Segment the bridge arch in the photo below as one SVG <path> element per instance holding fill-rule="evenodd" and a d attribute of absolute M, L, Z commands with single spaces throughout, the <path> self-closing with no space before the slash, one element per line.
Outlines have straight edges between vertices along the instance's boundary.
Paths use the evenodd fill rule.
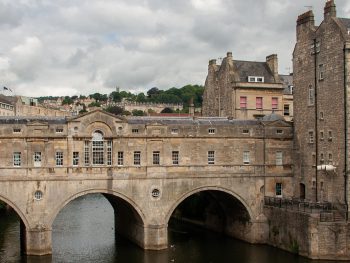
<path fill-rule="evenodd" d="M 70 202 L 79 197 L 89 194 L 99 194 L 112 196 L 119 199 L 119 200 L 123 201 L 130 206 L 139 217 L 144 225 L 146 221 L 145 215 L 142 210 L 133 200 L 126 196 L 118 192 L 104 189 L 90 189 L 78 192 L 71 195 L 62 202 L 53 210 L 52 214 L 49 218 L 48 223 L 51 227 L 53 223 L 59 212 Z M 111 199 L 110 199 L 105 196 L 107 200 L 111 202 Z M 114 207 L 113 203 L 110 204 Z"/>
<path fill-rule="evenodd" d="M 229 189 L 223 187 L 215 186 L 203 186 L 191 190 L 181 195 L 175 202 L 171 207 L 167 213 L 165 220 L 166 223 L 168 223 L 170 219 L 171 216 L 177 207 L 186 199 L 194 194 L 206 191 L 216 191 L 225 193 L 231 196 L 236 199 L 244 206 L 248 213 L 251 219 L 252 219 L 254 214 L 253 214 L 252 210 L 241 196 Z"/>
<path fill-rule="evenodd" d="M 26 229 L 28 229 L 30 228 L 30 224 L 26 217 L 22 212 L 20 208 L 13 202 L 9 199 L 1 195 L 0 196 L 0 200 L 4 202 L 12 208 L 17 214 L 20 218 L 24 225 Z"/>

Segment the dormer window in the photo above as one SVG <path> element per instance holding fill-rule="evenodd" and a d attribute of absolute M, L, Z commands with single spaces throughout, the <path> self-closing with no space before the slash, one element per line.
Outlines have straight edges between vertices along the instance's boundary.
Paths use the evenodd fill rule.
<path fill-rule="evenodd" d="M 248 82 L 250 82 L 263 83 L 264 81 L 264 77 L 260 76 L 248 76 Z"/>

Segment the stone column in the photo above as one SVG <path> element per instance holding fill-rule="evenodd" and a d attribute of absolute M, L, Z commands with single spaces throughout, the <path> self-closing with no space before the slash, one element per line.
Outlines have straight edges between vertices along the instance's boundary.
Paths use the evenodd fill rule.
<path fill-rule="evenodd" d="M 36 229 L 30 229 L 25 231 L 24 240 L 24 248 L 23 246 L 24 250 L 23 252 L 28 255 L 33 255 L 37 256 L 51 254 L 52 252 L 52 229 L 38 228 L 34 228 Z"/>
<path fill-rule="evenodd" d="M 142 248 L 149 250 L 159 250 L 166 249 L 168 246 L 168 229 L 167 225 L 163 224 L 165 225 L 149 225 L 145 227 L 144 228 L 144 247 Z"/>

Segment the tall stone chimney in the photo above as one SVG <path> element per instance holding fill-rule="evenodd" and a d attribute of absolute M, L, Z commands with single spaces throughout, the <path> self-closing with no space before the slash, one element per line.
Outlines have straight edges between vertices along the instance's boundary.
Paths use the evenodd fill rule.
<path fill-rule="evenodd" d="M 274 77 L 275 81 L 275 82 L 279 82 L 278 65 L 278 59 L 277 54 L 273 54 L 266 57 L 266 62 L 270 69 Z"/>
<path fill-rule="evenodd" d="M 315 27 L 315 22 L 314 15 L 312 10 L 309 11 L 298 16 L 297 23 L 297 27 L 296 34 L 297 32 L 296 38 L 297 36 L 297 40 L 305 33 L 307 33 L 308 34 L 310 29 L 314 29 Z"/>
<path fill-rule="evenodd" d="M 334 2 L 334 0 L 328 0 L 325 5 L 324 10 L 324 19 L 326 19 L 330 17 L 336 17 L 336 6 Z"/>

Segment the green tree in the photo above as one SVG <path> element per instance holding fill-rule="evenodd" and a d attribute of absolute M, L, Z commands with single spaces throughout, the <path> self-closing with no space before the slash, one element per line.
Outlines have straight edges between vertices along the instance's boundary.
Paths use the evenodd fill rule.
<path fill-rule="evenodd" d="M 70 105 L 74 103 L 73 98 L 72 100 L 69 96 L 65 96 L 65 97 L 62 102 L 62 105 Z"/>
<path fill-rule="evenodd" d="M 174 113 L 174 112 L 171 108 L 167 107 L 165 108 L 160 112 L 163 113 Z"/>
<path fill-rule="evenodd" d="M 123 115 L 123 111 L 124 112 L 123 108 L 116 106 L 110 106 L 106 108 L 105 111 L 109 112 L 116 115 Z"/>
<path fill-rule="evenodd" d="M 136 110 L 132 110 L 132 115 L 135 116 L 144 116 L 145 114 L 142 110 L 138 110 L 134 109 Z"/>
<path fill-rule="evenodd" d="M 98 102 L 93 102 L 88 105 L 88 107 L 101 107 L 101 104 L 97 101 Z"/>

